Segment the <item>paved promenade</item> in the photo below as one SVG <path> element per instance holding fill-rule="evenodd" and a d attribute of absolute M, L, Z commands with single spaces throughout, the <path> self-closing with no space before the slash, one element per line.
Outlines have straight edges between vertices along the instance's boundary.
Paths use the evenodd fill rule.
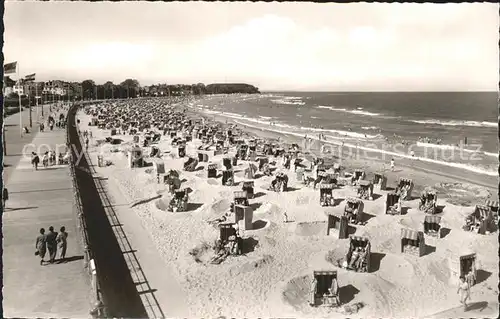
<path fill-rule="evenodd" d="M 68 166 L 54 166 L 36 171 L 32 168 L 29 156 L 23 157 L 21 153 L 25 144 L 32 143 L 37 146 L 45 144 L 54 149 L 57 144 L 66 144 L 66 133 L 63 128 L 38 134 L 35 124 L 31 133 L 19 138 L 19 114 L 15 114 L 5 119 L 7 131 L 7 156 L 4 161 L 9 166 L 5 168 L 4 181 L 9 191 L 9 199 L 6 210 L 3 215 L 3 303 L 4 317 L 55 317 L 88 318 L 91 307 L 91 289 L 90 280 L 83 263 L 83 253 L 77 228 L 77 219 L 73 205 L 73 193 Z M 35 248 L 35 239 L 41 226 L 47 230 L 49 226 L 53 226 L 57 232 L 62 225 L 69 234 L 67 256 L 68 262 L 59 264 L 40 266 L 38 257 L 34 256 Z M 23 120 L 26 126 L 29 122 L 28 111 L 23 111 Z M 25 149 L 29 154 L 32 149 Z"/>

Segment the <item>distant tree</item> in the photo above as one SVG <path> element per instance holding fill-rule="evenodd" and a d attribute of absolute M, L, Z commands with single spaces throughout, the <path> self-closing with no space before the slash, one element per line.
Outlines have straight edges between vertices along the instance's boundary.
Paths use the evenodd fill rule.
<path fill-rule="evenodd" d="M 95 91 L 96 85 L 94 81 L 89 79 L 90 80 L 86 80 L 81 83 L 82 87 L 83 95 L 84 98 L 94 98 L 95 96 Z"/>
<path fill-rule="evenodd" d="M 121 83 L 120 84 L 120 91 L 124 90 L 125 96 L 123 97 L 136 97 L 138 94 L 140 87 L 140 86 L 139 82 L 135 79 L 127 79 Z"/>
<path fill-rule="evenodd" d="M 260 93 L 257 87 L 248 84 L 238 83 L 216 83 L 207 85 L 205 89 L 207 94 L 225 94 L 244 93 L 251 94 Z"/>
<path fill-rule="evenodd" d="M 112 81 L 108 81 L 103 84 L 104 90 L 104 97 L 105 99 L 114 98 L 115 94 L 116 94 L 115 90 L 115 86 Z"/>

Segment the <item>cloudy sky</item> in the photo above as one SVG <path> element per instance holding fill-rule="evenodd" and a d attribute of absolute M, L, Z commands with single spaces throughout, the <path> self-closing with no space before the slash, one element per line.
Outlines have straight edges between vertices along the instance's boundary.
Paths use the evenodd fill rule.
<path fill-rule="evenodd" d="M 498 40 L 498 4 L 325 4 L 303 3 L 162 3 L 140 2 L 111 3 L 67 2 L 5 2 L 5 62 L 19 61 L 21 75 L 36 72 L 40 81 L 54 78 L 79 81 L 90 78 L 100 83 L 110 80 L 118 83 L 127 78 L 136 78 L 144 85 L 155 83 L 244 82 L 253 84 L 264 90 L 383 90 L 387 91 L 466 90 L 497 90 L 499 69 Z"/>

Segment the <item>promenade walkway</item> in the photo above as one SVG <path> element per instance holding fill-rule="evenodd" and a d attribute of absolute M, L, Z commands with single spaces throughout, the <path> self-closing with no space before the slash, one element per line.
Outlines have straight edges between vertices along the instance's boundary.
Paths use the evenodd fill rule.
<path fill-rule="evenodd" d="M 4 174 L 4 182 L 9 191 L 9 197 L 6 210 L 3 214 L 3 303 L 4 317 L 55 317 L 88 318 L 91 307 L 91 283 L 83 262 L 83 252 L 77 228 L 77 217 L 74 210 L 72 185 L 67 166 L 54 166 L 36 171 L 32 168 L 29 156 L 22 156 L 22 151 L 26 144 L 31 143 L 38 146 L 44 144 L 54 149 L 57 144 L 65 145 L 67 132 L 63 129 L 38 133 L 35 124 L 31 133 L 20 137 L 19 130 L 19 114 L 13 114 L 5 119 L 7 148 L 6 166 Z M 67 255 L 68 262 L 59 264 L 40 266 L 38 257 L 34 256 L 35 248 L 35 239 L 41 227 L 47 230 L 49 226 L 53 226 L 57 232 L 62 225 L 69 234 Z M 29 123 L 28 110 L 22 112 L 24 125 Z M 30 153 L 31 149 L 25 148 L 26 152 Z"/>

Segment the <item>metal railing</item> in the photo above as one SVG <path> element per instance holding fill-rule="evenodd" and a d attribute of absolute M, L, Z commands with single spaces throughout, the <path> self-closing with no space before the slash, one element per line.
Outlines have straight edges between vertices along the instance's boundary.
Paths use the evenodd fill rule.
<path fill-rule="evenodd" d="M 148 316 L 146 309 L 135 284 L 117 238 L 107 214 L 98 186 L 91 170 L 91 163 L 87 156 L 81 156 L 84 152 L 76 120 L 76 113 L 80 105 L 88 104 L 80 102 L 73 104 L 68 113 L 68 147 L 71 147 L 72 161 L 72 171 L 78 192 L 74 194 L 79 196 L 79 206 L 81 210 L 81 224 L 86 233 L 83 237 L 86 242 L 88 249 L 87 255 L 89 268 L 92 278 L 96 300 L 96 306 L 91 313 L 95 317 L 118 317 L 143 318 Z"/>
<path fill-rule="evenodd" d="M 92 285 L 92 295 L 91 300 L 94 306 L 90 311 L 90 314 L 94 317 L 106 317 L 105 307 L 100 290 L 99 280 L 97 274 L 97 270 L 95 267 L 94 258 L 91 245 L 90 244 L 86 221 L 84 215 L 83 205 L 81 200 L 80 189 L 75 172 L 76 168 L 74 160 L 76 157 L 77 150 L 75 149 L 76 145 L 71 142 L 74 141 L 75 136 L 71 135 L 75 133 L 78 134 L 75 129 L 72 133 L 71 127 L 76 125 L 74 117 L 71 113 L 75 111 L 71 106 L 66 117 L 66 130 L 67 134 L 66 139 L 67 146 L 71 152 L 71 156 L 68 164 L 74 192 L 74 204 L 75 212 L 77 215 L 77 224 L 80 234 L 80 240 L 84 250 L 84 266 L 87 270 L 90 276 Z"/>

